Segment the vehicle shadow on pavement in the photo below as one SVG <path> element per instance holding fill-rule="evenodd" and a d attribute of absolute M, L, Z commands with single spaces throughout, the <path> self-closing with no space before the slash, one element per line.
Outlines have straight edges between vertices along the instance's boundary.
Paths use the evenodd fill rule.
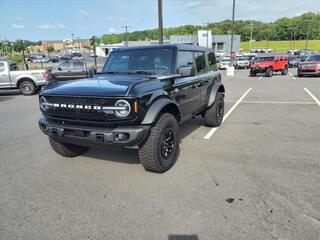
<path fill-rule="evenodd" d="M 196 235 L 169 235 L 168 238 L 168 240 L 199 240 L 198 236 Z"/>
<path fill-rule="evenodd" d="M 94 159 L 97 159 L 106 161 L 110 161 L 129 164 L 140 164 L 138 153 L 138 149 L 132 149 L 110 146 L 94 146 L 89 149 L 83 156 Z M 181 124 L 180 129 L 180 140 L 181 140 L 189 135 L 203 125 L 204 121 L 202 117 L 195 117 Z"/>
<path fill-rule="evenodd" d="M 135 149 L 128 149 L 117 147 L 112 147 L 94 146 L 89 149 L 83 156 L 94 159 L 98 159 L 100 160 L 117 162 L 121 163 L 134 164 L 140 164 L 140 162 L 138 156 L 138 151 Z"/>
<path fill-rule="evenodd" d="M 0 91 L 0 96 L 12 96 L 21 95 L 20 91 L 18 90 L 3 90 L 5 91 Z"/>
<path fill-rule="evenodd" d="M 204 118 L 199 116 L 193 118 L 188 120 L 180 125 L 180 141 L 184 139 L 184 138 L 188 136 L 193 132 L 195 131 L 202 126 L 204 126 Z"/>

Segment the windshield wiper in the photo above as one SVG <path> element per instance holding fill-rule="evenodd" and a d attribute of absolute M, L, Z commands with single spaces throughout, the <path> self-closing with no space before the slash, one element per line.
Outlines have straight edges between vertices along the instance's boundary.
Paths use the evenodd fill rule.
<path fill-rule="evenodd" d="M 121 72 L 112 71 L 109 71 L 105 72 L 102 73 L 106 74 L 119 74 Z"/>
<path fill-rule="evenodd" d="M 153 75 L 156 73 L 148 71 L 141 70 L 137 70 L 137 71 L 126 72 L 126 73 L 131 74 L 140 74 Z"/>

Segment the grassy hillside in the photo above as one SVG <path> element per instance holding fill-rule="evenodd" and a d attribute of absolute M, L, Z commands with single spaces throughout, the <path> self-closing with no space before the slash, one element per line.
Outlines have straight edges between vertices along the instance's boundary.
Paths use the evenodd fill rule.
<path fill-rule="evenodd" d="M 271 48 L 276 51 L 287 51 L 290 47 L 290 41 L 269 41 L 269 45 L 266 41 L 262 41 L 258 42 L 255 42 L 251 43 L 251 48 Z M 320 50 L 320 40 L 309 40 L 308 45 L 308 49 L 315 50 Z M 296 40 L 294 46 L 291 46 L 291 48 L 298 49 L 304 49 L 305 47 L 305 40 Z M 245 50 L 243 51 L 248 51 L 250 48 L 250 43 L 248 42 L 241 42 L 240 47 Z"/>

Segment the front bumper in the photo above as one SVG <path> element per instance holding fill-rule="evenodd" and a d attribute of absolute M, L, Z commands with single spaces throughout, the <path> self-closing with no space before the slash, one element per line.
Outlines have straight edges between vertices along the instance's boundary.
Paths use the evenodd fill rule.
<path fill-rule="evenodd" d="M 267 68 L 257 67 L 254 67 L 250 68 L 251 71 L 255 73 L 264 73 L 266 69 Z"/>
<path fill-rule="evenodd" d="M 112 128 L 103 128 L 82 126 L 62 124 L 49 121 L 49 120 L 43 117 L 38 120 L 39 127 L 43 133 L 59 141 L 68 143 L 72 143 L 78 145 L 88 146 L 93 145 L 111 145 L 126 146 L 131 147 L 140 145 L 146 138 L 149 134 L 150 130 L 150 126 L 146 125 L 132 126 L 120 126 Z"/>
<path fill-rule="evenodd" d="M 298 74 L 307 75 L 320 75 L 320 70 L 316 69 L 298 69 Z"/>

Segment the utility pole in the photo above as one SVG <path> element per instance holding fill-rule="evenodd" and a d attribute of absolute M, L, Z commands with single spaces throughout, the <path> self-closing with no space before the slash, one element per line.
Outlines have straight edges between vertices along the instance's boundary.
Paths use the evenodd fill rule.
<path fill-rule="evenodd" d="M 130 26 L 124 25 L 126 26 L 122 26 L 122 28 L 125 28 L 125 47 L 128 47 L 128 28 L 131 28 L 131 26 Z"/>
<path fill-rule="evenodd" d="M 76 34 L 72 33 L 71 36 L 72 34 L 72 44 L 74 48 L 74 35 Z"/>
<path fill-rule="evenodd" d="M 95 68 L 97 72 L 97 63 L 96 56 L 97 58 L 96 53 L 95 38 L 96 38 L 94 35 L 92 38 L 93 51 L 94 57 Z"/>
<path fill-rule="evenodd" d="M 294 30 L 297 28 L 292 26 L 288 29 L 291 30 L 290 45 L 290 49 L 294 49 L 293 48 L 292 44 L 293 45 L 292 43 L 294 34 Z"/>
<path fill-rule="evenodd" d="M 25 70 L 28 70 L 28 64 L 26 62 L 24 51 L 24 47 L 23 40 L 21 40 L 22 52 L 22 54 L 24 65 Z"/>
<path fill-rule="evenodd" d="M 231 58 L 233 58 L 233 46 L 234 38 L 233 40 L 234 36 L 234 25 L 235 9 L 235 0 L 233 0 L 233 4 L 232 15 L 232 20 L 231 35 L 231 50 L 230 48 L 231 52 L 230 50 L 231 54 Z"/>
<path fill-rule="evenodd" d="M 80 37 L 78 36 L 77 38 L 78 42 L 78 47 L 80 52 Z"/>
<path fill-rule="evenodd" d="M 306 52 L 308 45 L 309 36 L 310 32 L 310 24 L 311 20 L 305 20 L 308 22 L 308 26 L 307 35 L 305 46 L 305 52 Z"/>
<path fill-rule="evenodd" d="M 158 24 L 159 40 L 159 44 L 162 45 L 163 43 L 163 24 L 162 9 L 162 0 L 158 0 Z"/>
<path fill-rule="evenodd" d="M 250 46 L 250 50 L 252 45 L 253 31 L 253 22 L 251 19 L 251 24 L 250 37 L 250 44 L 249 42 Z"/>

